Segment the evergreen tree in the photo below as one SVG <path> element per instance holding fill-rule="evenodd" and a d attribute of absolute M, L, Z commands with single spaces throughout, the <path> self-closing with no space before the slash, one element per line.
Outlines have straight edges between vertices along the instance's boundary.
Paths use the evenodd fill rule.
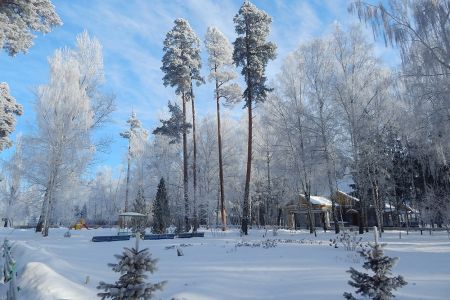
<path fill-rule="evenodd" d="M 144 273 L 149 272 L 153 274 L 156 270 L 156 265 L 157 259 L 153 259 L 147 248 L 143 249 L 143 250 L 124 248 L 122 255 L 114 255 L 120 261 L 115 264 L 107 264 L 116 272 L 121 273 L 120 279 L 113 284 L 109 284 L 104 282 L 100 282 L 96 289 L 106 290 L 97 294 L 101 299 L 126 300 L 134 300 L 149 299 L 153 298 L 155 291 L 162 290 L 166 281 L 154 284 L 149 282 L 145 282 L 148 276 Z"/>
<path fill-rule="evenodd" d="M 164 178 L 161 178 L 159 183 L 153 210 L 153 232 L 159 234 L 165 233 L 167 226 L 168 228 L 170 217 L 169 206 L 167 193 L 166 191 Z"/>
<path fill-rule="evenodd" d="M 190 123 L 183 122 L 183 113 L 178 104 L 172 104 L 169 100 L 168 104 L 169 112 L 171 115 L 168 120 L 159 120 L 162 124 L 161 126 L 156 128 L 153 132 L 153 134 L 157 134 L 166 136 L 171 139 L 169 143 L 172 144 L 179 143 L 181 139 L 181 135 L 182 135 L 184 131 L 189 132 L 189 129 L 192 127 Z"/>
<path fill-rule="evenodd" d="M 176 87 L 175 93 L 181 96 L 182 104 L 182 125 L 186 123 L 186 102 L 190 100 L 193 101 L 193 95 L 192 82 L 196 81 L 198 85 L 204 81 L 200 74 L 201 63 L 199 46 L 200 41 L 186 20 L 179 18 L 174 21 L 174 27 L 168 32 L 164 41 L 164 53 L 161 70 L 165 73 L 163 80 L 165 86 Z M 187 143 L 187 128 L 185 124 L 182 128 L 183 152 L 183 187 L 185 211 L 184 210 L 185 228 L 187 231 L 190 229 L 189 214 L 188 180 Z M 194 156 L 194 175 L 195 173 L 195 154 Z M 194 105 L 193 108 L 193 117 L 195 116 Z M 192 136 L 195 138 L 195 129 Z M 194 191 L 195 189 L 195 181 L 194 183 Z M 194 212 L 195 210 L 195 202 L 194 204 Z"/>
<path fill-rule="evenodd" d="M 133 211 L 136 212 L 143 214 L 146 214 L 146 206 L 143 188 L 141 186 L 138 190 L 135 200 L 133 204 Z"/>
<path fill-rule="evenodd" d="M 0 1 L 0 49 L 4 49 L 10 56 L 14 56 L 21 51 L 24 53 L 33 45 L 34 38 L 33 31 L 37 31 L 43 33 L 48 33 L 56 26 L 62 25 L 62 21 L 57 14 L 54 6 L 50 0 L 31 0 L 27 1 Z"/>
<path fill-rule="evenodd" d="M 356 293 L 375 300 L 388 300 L 395 297 L 391 292 L 407 284 L 407 283 L 402 276 L 390 277 L 392 268 L 395 264 L 398 258 L 392 258 L 384 255 L 383 248 L 386 245 L 376 243 L 375 245 L 369 244 L 371 248 L 359 251 L 360 255 L 366 260 L 363 265 L 363 269 L 370 270 L 375 274 L 371 275 L 356 270 L 352 267 L 347 272 L 351 274 L 352 281 L 348 282 L 350 286 L 357 288 Z M 357 299 L 350 293 L 344 292 L 344 298 L 350 300 Z"/>
<path fill-rule="evenodd" d="M 0 151 L 1 151 L 12 146 L 12 142 L 9 138 L 9 135 L 14 131 L 16 122 L 15 116 L 19 116 L 22 115 L 23 110 L 22 106 L 16 102 L 15 98 L 11 96 L 9 90 L 9 86 L 5 83 L 0 83 Z"/>
<path fill-rule="evenodd" d="M 80 213 L 80 217 L 83 219 L 86 219 L 87 217 L 87 207 L 86 203 L 85 203 L 82 208 Z"/>
<path fill-rule="evenodd" d="M 10 56 L 14 56 L 20 52 L 27 53 L 28 49 L 33 45 L 33 40 L 36 36 L 31 33 L 34 31 L 45 33 L 49 33 L 53 27 L 61 25 L 62 21 L 56 13 L 54 6 L 50 0 L 43 0 L 39 1 L 33 0 L 28 1 L 0 1 L 0 51 L 5 50 Z M 15 127 L 16 121 L 14 117 L 22 115 L 22 106 L 16 102 L 15 98 L 10 95 L 8 83 L 0 82 L 0 151 L 5 149 L 11 147 L 12 143 L 8 136 L 11 134 Z"/>
<path fill-rule="evenodd" d="M 147 215 L 146 203 L 145 202 L 144 192 L 142 187 L 139 187 L 135 200 L 133 203 L 133 211 L 139 213 L 146 215 Z M 141 218 L 133 220 L 133 231 L 136 232 L 140 232 L 142 235 L 145 234 L 145 230 L 147 223 L 147 217 L 145 218 Z"/>
<path fill-rule="evenodd" d="M 242 230 L 245 235 L 248 235 L 249 215 L 249 201 L 251 170 L 252 153 L 253 103 L 264 102 L 270 89 L 266 85 L 265 69 L 268 61 L 274 59 L 276 55 L 276 45 L 271 42 L 265 42 L 269 32 L 269 27 L 271 23 L 271 17 L 266 13 L 258 8 L 249 1 L 244 1 L 238 13 L 234 18 L 235 30 L 238 36 L 234 43 L 233 59 L 235 64 L 242 67 L 241 74 L 245 77 L 246 88 L 244 92 L 245 103 L 244 108 L 248 108 L 248 132 L 246 176 L 244 194 L 242 224 Z"/>

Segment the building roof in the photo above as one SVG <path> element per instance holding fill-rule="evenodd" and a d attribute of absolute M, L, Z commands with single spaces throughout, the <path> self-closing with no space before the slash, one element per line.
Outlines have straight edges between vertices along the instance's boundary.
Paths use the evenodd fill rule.
<path fill-rule="evenodd" d="M 337 190 L 337 193 L 339 193 L 350 199 L 354 201 L 359 202 L 359 199 L 348 194 L 340 190 Z"/>
<path fill-rule="evenodd" d="M 132 217 L 146 217 L 146 215 L 135 212 L 125 212 L 120 214 L 119 213 L 119 217 L 127 217 L 125 216 Z"/>
<path fill-rule="evenodd" d="M 324 197 L 320 196 L 310 196 L 310 200 L 311 204 L 317 205 L 330 206 L 332 205 L 332 202 L 328 199 Z M 305 195 L 303 194 L 301 194 L 299 195 L 305 199 L 306 199 Z"/>

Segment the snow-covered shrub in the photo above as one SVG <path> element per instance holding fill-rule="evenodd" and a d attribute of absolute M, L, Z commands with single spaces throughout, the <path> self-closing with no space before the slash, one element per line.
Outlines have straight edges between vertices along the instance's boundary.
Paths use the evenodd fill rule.
<path fill-rule="evenodd" d="M 240 247 L 253 247 L 251 248 L 257 247 L 261 247 L 266 249 L 275 247 L 277 246 L 277 242 L 276 240 L 266 239 L 268 240 L 249 242 L 245 241 L 241 241 L 237 243 L 236 242 L 235 248 Z"/>
<path fill-rule="evenodd" d="M 122 274 L 119 279 L 113 284 L 109 284 L 101 281 L 96 288 L 106 290 L 97 294 L 101 299 L 126 300 L 131 300 L 151 299 L 154 295 L 155 291 L 162 290 L 166 281 L 154 284 L 149 282 L 144 282 L 147 278 L 146 272 L 154 273 L 156 270 L 156 265 L 157 259 L 153 259 L 147 248 L 141 250 L 125 248 L 122 255 L 115 255 L 119 262 L 115 264 L 108 264 L 114 271 Z"/>
<path fill-rule="evenodd" d="M 357 233 L 356 232 L 352 233 L 348 232 L 342 232 L 334 239 L 330 239 L 330 246 L 334 246 L 334 248 L 339 248 L 339 245 L 342 245 L 346 251 L 356 251 L 356 250 L 365 248 L 366 245 L 362 242 L 362 237 L 359 237 Z"/>
<path fill-rule="evenodd" d="M 348 283 L 353 287 L 357 288 L 356 293 L 374 300 L 389 300 L 395 297 L 391 292 L 407 284 L 407 283 L 402 276 L 391 277 L 391 270 L 398 259 L 385 256 L 383 250 L 384 244 L 369 244 L 370 248 L 358 251 L 365 260 L 363 267 L 364 269 L 373 271 L 373 275 L 357 271 L 352 267 L 347 272 L 351 274 L 351 279 Z M 352 300 L 356 299 L 351 293 L 345 292 L 343 295 L 345 299 Z"/>

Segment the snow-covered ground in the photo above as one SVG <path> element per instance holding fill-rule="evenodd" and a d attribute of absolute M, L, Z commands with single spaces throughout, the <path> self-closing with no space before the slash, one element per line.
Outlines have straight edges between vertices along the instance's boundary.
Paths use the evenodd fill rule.
<path fill-rule="evenodd" d="M 330 247 L 328 241 L 335 234 L 319 232 L 317 238 L 304 231 L 278 231 L 278 236 L 273 237 L 270 230 L 265 236 L 265 230 L 251 230 L 249 237 L 240 237 L 237 231 L 233 230 L 226 233 L 207 231 L 204 238 L 141 241 L 141 246 L 149 248 L 153 256 L 159 259 L 157 272 L 149 277 L 152 282 L 167 280 L 164 291 L 157 294 L 156 299 L 193 299 L 197 300 L 218 299 L 341 299 L 344 291 L 354 291 L 347 283 L 349 275 L 346 271 L 351 266 L 359 269 L 362 263 L 358 255 L 340 248 Z M 72 238 L 63 238 L 65 229 L 52 229 L 49 237 L 44 238 L 30 230 L 0 229 L 0 239 L 7 238 L 13 242 L 13 256 L 17 259 L 18 280 L 20 299 L 96 299 L 98 281 L 114 282 L 118 277 L 106 264 L 117 260 L 112 255 L 121 253 L 123 247 L 133 247 L 135 240 L 116 242 L 94 243 L 90 241 L 92 236 L 116 234 L 114 229 L 104 229 L 72 231 Z M 397 299 L 450 299 L 450 240 L 445 232 L 434 232 L 432 236 L 418 233 L 403 234 L 400 240 L 398 231 L 384 234 L 382 241 L 387 243 L 386 254 L 400 258 L 393 274 L 402 274 L 408 282 L 407 286 L 396 292 Z M 277 240 L 275 247 L 249 246 L 268 239 Z M 185 256 L 177 256 L 176 247 L 182 248 Z M 363 239 L 372 240 L 373 234 L 366 234 Z M 5 286 L 1 286 L 0 297 L 5 294 Z"/>

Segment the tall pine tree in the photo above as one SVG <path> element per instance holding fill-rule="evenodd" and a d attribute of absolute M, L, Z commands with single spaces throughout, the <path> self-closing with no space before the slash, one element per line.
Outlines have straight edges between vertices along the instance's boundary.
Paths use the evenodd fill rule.
<path fill-rule="evenodd" d="M 266 85 L 265 69 L 269 60 L 273 60 L 276 56 L 276 44 L 266 41 L 269 31 L 269 27 L 271 23 L 271 17 L 266 13 L 258 8 L 249 1 L 245 1 L 241 7 L 238 13 L 234 18 L 235 30 L 238 36 L 234 43 L 233 60 L 237 67 L 242 67 L 241 74 L 245 77 L 246 88 L 244 92 L 245 105 L 244 106 L 248 111 L 248 135 L 246 176 L 244 194 L 242 224 L 242 232 L 246 235 L 248 234 L 249 216 L 250 207 L 249 201 L 252 155 L 253 103 L 264 102 L 270 89 Z"/>
<path fill-rule="evenodd" d="M 161 69 L 164 73 L 163 82 L 165 86 L 175 87 L 176 94 L 181 96 L 182 104 L 182 108 L 183 124 L 186 124 L 186 102 L 193 99 L 193 95 L 192 82 L 202 83 L 203 79 L 200 75 L 201 62 L 199 45 L 200 43 L 199 39 L 186 20 L 180 18 L 175 20 L 175 25 L 167 34 L 164 43 L 162 65 Z M 185 230 L 190 230 L 189 213 L 188 179 L 187 144 L 187 127 L 183 126 L 182 138 L 183 142 L 183 184 L 185 211 Z M 195 136 L 195 132 L 192 134 Z"/>
<path fill-rule="evenodd" d="M 206 34 L 205 41 L 205 45 L 209 55 L 208 60 L 208 65 L 210 72 L 208 78 L 215 83 L 215 94 L 217 118 L 217 126 L 219 165 L 220 204 L 222 226 L 222 230 L 226 231 L 226 221 L 225 200 L 223 167 L 222 146 L 221 126 L 220 117 L 220 101 L 223 97 L 229 104 L 241 100 L 242 92 L 238 84 L 232 82 L 237 76 L 233 66 L 232 52 L 233 50 L 231 45 L 223 34 L 216 27 L 209 27 Z"/>

